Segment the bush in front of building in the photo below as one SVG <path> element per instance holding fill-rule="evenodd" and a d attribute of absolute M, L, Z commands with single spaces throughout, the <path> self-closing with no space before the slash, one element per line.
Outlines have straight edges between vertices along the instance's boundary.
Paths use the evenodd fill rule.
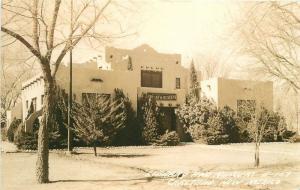
<path fill-rule="evenodd" d="M 194 98 L 188 98 L 187 102 L 185 103 L 177 109 L 176 110 L 176 114 L 183 125 L 184 129 L 191 135 L 193 141 L 195 142 L 202 143 L 206 143 L 208 132 L 208 123 L 207 125 L 208 120 L 216 111 L 216 109 L 214 105 L 211 101 L 206 98 L 201 98 L 199 101 Z"/>
<path fill-rule="evenodd" d="M 196 142 L 208 144 L 223 144 L 231 142 L 238 142 L 238 131 L 235 120 L 235 112 L 227 106 L 219 110 L 212 101 L 204 97 L 197 101 L 193 99 L 187 100 L 187 102 L 177 109 L 176 113 L 180 120 L 183 124 L 185 129 L 191 136 L 193 141 Z"/>
<path fill-rule="evenodd" d="M 75 135 L 88 146 L 92 146 L 94 149 L 94 155 L 97 156 L 96 147 L 99 146 L 104 145 L 108 146 L 112 144 L 118 132 L 125 127 L 128 120 L 128 114 L 126 111 L 126 98 L 122 98 L 120 94 L 116 95 L 112 100 L 110 96 L 99 94 L 90 94 L 85 97 L 82 105 L 74 102 L 73 107 L 73 112 L 72 116 Z"/>
<path fill-rule="evenodd" d="M 268 119 L 264 133 L 262 141 L 263 142 L 289 141 L 289 139 L 293 137 L 296 133 L 288 130 L 286 121 L 283 115 L 282 115 L 278 112 L 270 111 L 266 109 L 265 109 L 261 112 L 259 120 L 260 118 L 260 121 L 263 116 L 264 115 L 268 115 Z"/>
<path fill-rule="evenodd" d="M 259 111 L 258 113 L 252 113 L 257 115 L 250 116 L 256 119 L 249 119 L 249 117 L 242 117 L 246 115 L 247 114 L 239 113 L 236 119 L 236 122 L 239 129 L 239 142 L 254 142 L 255 140 L 255 130 L 258 130 L 262 132 L 261 142 L 276 142 L 289 141 L 289 139 L 293 137 L 296 133 L 288 130 L 286 122 L 284 117 L 278 112 L 270 111 L 262 107 Z M 263 129 L 261 128 L 264 127 Z"/>
<path fill-rule="evenodd" d="M 237 126 L 236 115 L 235 111 L 228 106 L 224 106 L 223 108 L 218 111 L 222 120 L 222 125 L 224 126 L 226 133 L 227 135 L 228 133 L 229 142 L 231 143 L 235 143 L 239 142 L 239 129 Z"/>
<path fill-rule="evenodd" d="M 160 121 L 160 111 L 155 99 L 152 97 L 145 94 L 143 94 L 139 100 L 138 105 L 138 117 L 141 128 L 142 129 L 141 136 L 144 144 L 150 145 L 153 144 L 159 140 L 162 133 L 162 129 L 159 127 L 161 126 Z"/>
<path fill-rule="evenodd" d="M 286 130 L 281 131 L 280 135 L 281 134 L 280 138 L 282 138 L 279 140 L 291 142 L 297 142 L 295 141 L 300 142 L 298 141 L 297 140 L 298 137 L 299 139 L 299 136 L 297 137 L 297 133 L 296 132 L 285 129 Z"/>
<path fill-rule="evenodd" d="M 63 148 L 67 147 L 67 129 L 65 126 L 67 122 L 67 109 L 66 105 L 67 99 L 67 95 L 64 93 L 65 92 L 58 87 L 56 89 L 56 98 L 55 102 L 56 102 L 55 106 L 53 110 L 54 114 L 53 115 L 53 120 L 52 127 L 48 129 L 49 137 L 49 149 L 54 149 Z M 36 118 L 33 123 L 32 130 L 33 131 L 27 132 L 24 131 L 24 125 L 20 125 L 18 128 L 15 143 L 19 149 L 26 149 L 35 150 L 37 149 L 37 145 L 38 133 L 40 127 L 40 123 L 38 118 Z M 27 115 L 27 119 L 34 111 L 31 105 Z"/>
<path fill-rule="evenodd" d="M 123 90 L 119 89 L 115 89 L 114 92 L 115 95 L 114 100 L 123 101 L 124 105 L 124 110 L 123 110 L 126 114 L 126 119 L 124 123 L 124 126 L 119 130 L 117 132 L 112 141 L 111 145 L 118 146 L 138 145 L 141 144 L 141 131 L 137 121 L 136 114 L 132 106 L 132 104 L 129 98 L 124 94 Z"/>
<path fill-rule="evenodd" d="M 204 139 L 207 144 L 225 144 L 230 142 L 229 133 L 229 131 L 227 131 L 226 126 L 222 119 L 221 114 L 222 113 L 218 112 L 207 120 L 207 131 L 204 136 Z"/>
<path fill-rule="evenodd" d="M 11 123 L 8 129 L 7 130 L 7 138 L 9 142 L 14 142 L 15 136 L 15 134 L 19 126 L 22 122 L 22 121 L 23 120 L 14 118 Z"/>
<path fill-rule="evenodd" d="M 225 144 L 230 142 L 230 136 L 227 130 L 226 129 L 221 116 L 218 112 L 214 115 L 209 117 L 206 123 L 199 124 L 195 124 L 189 127 L 187 131 L 189 132 L 194 142 L 208 144 Z"/>
<path fill-rule="evenodd" d="M 19 126 L 16 132 L 16 137 L 14 143 L 18 148 L 18 149 L 25 150 L 36 150 L 37 148 L 38 133 L 39 127 L 40 126 L 39 119 L 35 119 L 31 132 L 25 132 L 24 129 L 24 125 L 19 125 Z M 67 146 L 66 142 L 66 138 L 64 138 L 56 125 L 52 125 L 54 126 L 49 130 L 49 149 L 53 149 L 64 148 Z"/>
<path fill-rule="evenodd" d="M 260 127 L 264 118 L 268 117 L 263 133 L 261 142 L 289 141 L 295 134 L 294 132 L 287 130 L 287 125 L 284 117 L 277 112 L 269 111 L 263 107 L 258 114 L 249 110 L 245 109 L 237 114 L 230 108 L 226 106 L 221 109 L 217 109 L 214 103 L 210 100 L 204 97 L 197 101 L 194 99 L 188 99 L 186 103 L 181 106 L 176 110 L 176 114 L 186 130 L 191 136 L 194 142 L 210 144 L 218 144 L 244 142 L 254 142 L 255 127 Z M 254 126 L 251 118 L 256 118 L 256 123 Z"/>
<path fill-rule="evenodd" d="M 190 126 L 187 129 L 187 131 L 190 135 L 193 141 L 199 143 L 206 143 L 205 138 L 207 136 L 206 132 L 207 134 L 207 125 L 205 124 L 194 124 Z"/>
<path fill-rule="evenodd" d="M 6 127 L 2 127 L 4 128 L 1 128 L 1 141 L 6 141 L 7 139 L 7 131 Z"/>
<path fill-rule="evenodd" d="M 18 149 L 25 150 L 37 150 L 37 142 L 38 136 L 37 138 L 37 133 L 33 134 L 33 133 L 24 132 L 22 129 L 21 131 L 19 131 L 15 141 L 15 143 Z"/>
<path fill-rule="evenodd" d="M 180 143 L 180 139 L 177 133 L 175 132 L 177 131 L 170 131 L 172 132 L 166 131 L 160 138 L 156 143 L 157 145 L 164 146 L 175 146 L 179 144 Z"/>

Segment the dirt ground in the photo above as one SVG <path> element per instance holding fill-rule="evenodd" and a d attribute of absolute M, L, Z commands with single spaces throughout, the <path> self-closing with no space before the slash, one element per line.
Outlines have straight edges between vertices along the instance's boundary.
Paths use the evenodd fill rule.
<path fill-rule="evenodd" d="M 261 168 L 253 169 L 254 153 L 254 144 L 237 144 L 212 146 L 196 144 L 191 143 L 175 147 L 129 147 L 97 148 L 98 156 L 94 157 L 92 149 L 86 148 L 75 148 L 76 154 L 70 155 L 66 155 L 60 151 L 50 153 L 50 184 L 36 184 L 35 179 L 35 171 L 36 153 L 19 153 L 12 151 L 1 154 L 1 189 L 7 190 L 14 189 L 40 189 L 44 190 L 61 189 L 78 189 L 82 190 L 105 189 L 217 189 L 287 189 L 296 190 L 300 189 L 300 143 L 291 144 L 287 143 L 269 143 L 261 145 Z"/>

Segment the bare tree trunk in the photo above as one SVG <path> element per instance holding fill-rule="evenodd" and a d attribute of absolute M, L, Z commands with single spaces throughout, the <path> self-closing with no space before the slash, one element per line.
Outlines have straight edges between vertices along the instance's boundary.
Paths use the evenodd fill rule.
<path fill-rule="evenodd" d="M 259 157 L 259 146 L 257 142 L 256 141 L 255 148 L 255 161 L 254 165 L 255 167 L 259 167 L 260 162 Z"/>
<path fill-rule="evenodd" d="M 94 151 L 94 156 L 97 156 L 97 149 L 95 148 L 97 148 L 95 143 L 93 147 Z"/>
<path fill-rule="evenodd" d="M 44 77 L 45 86 L 44 95 L 44 99 L 43 112 L 41 125 L 39 129 L 38 140 L 38 149 L 37 156 L 36 171 L 36 175 L 38 183 L 45 183 L 49 182 L 49 161 L 48 163 L 49 155 L 49 128 L 51 127 L 53 110 L 54 105 L 55 89 L 55 83 L 53 79 L 52 78 L 48 78 L 48 79 Z"/>

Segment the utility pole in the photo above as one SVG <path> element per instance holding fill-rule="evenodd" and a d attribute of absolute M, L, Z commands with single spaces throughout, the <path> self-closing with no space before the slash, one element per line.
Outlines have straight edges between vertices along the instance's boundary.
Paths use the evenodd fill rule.
<path fill-rule="evenodd" d="M 72 78 L 72 43 L 72 35 L 70 37 L 71 44 L 70 55 L 69 72 L 69 87 L 68 104 L 68 140 L 67 138 L 68 146 L 68 153 L 71 153 L 72 151 L 72 147 L 71 143 L 72 137 L 71 133 L 72 123 L 71 117 L 72 113 Z M 70 31 L 72 34 L 73 27 L 73 0 L 71 0 L 71 18 Z"/>

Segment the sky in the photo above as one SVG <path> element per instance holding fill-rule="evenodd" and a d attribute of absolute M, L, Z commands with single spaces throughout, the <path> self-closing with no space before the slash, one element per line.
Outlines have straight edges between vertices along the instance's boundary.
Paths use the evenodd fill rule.
<path fill-rule="evenodd" d="M 222 51 L 222 54 L 230 54 L 232 48 L 228 46 L 232 41 L 231 34 L 235 18 L 240 14 L 239 9 L 240 3 L 233 1 L 212 1 L 186 0 L 176 0 L 172 1 L 168 0 L 156 1 L 153 0 L 139 7 L 138 13 L 128 16 L 127 20 L 130 20 L 137 25 L 133 25 L 137 31 L 137 35 L 120 40 L 115 41 L 112 46 L 124 48 L 133 48 L 144 43 L 147 43 L 159 52 L 172 53 L 177 53 L 182 54 L 183 63 L 188 62 L 194 56 L 198 54 L 213 54 L 211 53 Z M 78 52 L 85 52 L 83 57 L 82 55 L 76 54 L 76 48 L 74 57 L 77 62 L 83 62 L 90 59 L 98 53 L 98 52 L 82 46 L 77 48 Z"/>
<path fill-rule="evenodd" d="M 132 10 L 128 11 L 120 11 L 120 15 L 116 14 L 109 9 L 104 13 L 111 17 L 115 17 L 116 20 L 120 19 L 120 22 L 125 29 L 128 28 L 128 33 L 136 33 L 126 38 L 117 39 L 110 43 L 97 47 L 99 48 L 92 47 L 84 42 L 78 44 L 73 50 L 73 60 L 77 63 L 84 63 L 96 56 L 104 53 L 103 47 L 106 45 L 121 48 L 134 48 L 144 43 L 148 44 L 159 52 L 166 53 L 177 53 L 182 55 L 182 62 L 187 68 L 192 59 L 196 60 L 196 67 L 200 65 L 202 56 L 217 56 L 220 61 L 230 65 L 232 67 L 240 61 L 234 53 L 236 51 L 235 40 L 233 33 L 236 20 L 242 15 L 240 9 L 243 3 L 239 1 L 221 1 L 189 0 L 135 0 L 132 5 Z M 111 29 L 109 24 L 104 25 L 100 22 L 97 27 L 112 31 L 114 31 L 113 25 Z M 69 62 L 69 56 L 65 56 L 63 61 L 65 64 Z M 23 45 L 18 44 L 19 48 L 23 49 Z M 11 51 L 15 51 L 15 47 L 11 47 Z M 64 19 L 69 16 L 64 14 Z M 61 10 L 61 12 L 67 12 L 67 10 Z M 70 9 L 67 6 L 63 8 Z M 118 23 L 115 27 L 119 27 Z"/>

